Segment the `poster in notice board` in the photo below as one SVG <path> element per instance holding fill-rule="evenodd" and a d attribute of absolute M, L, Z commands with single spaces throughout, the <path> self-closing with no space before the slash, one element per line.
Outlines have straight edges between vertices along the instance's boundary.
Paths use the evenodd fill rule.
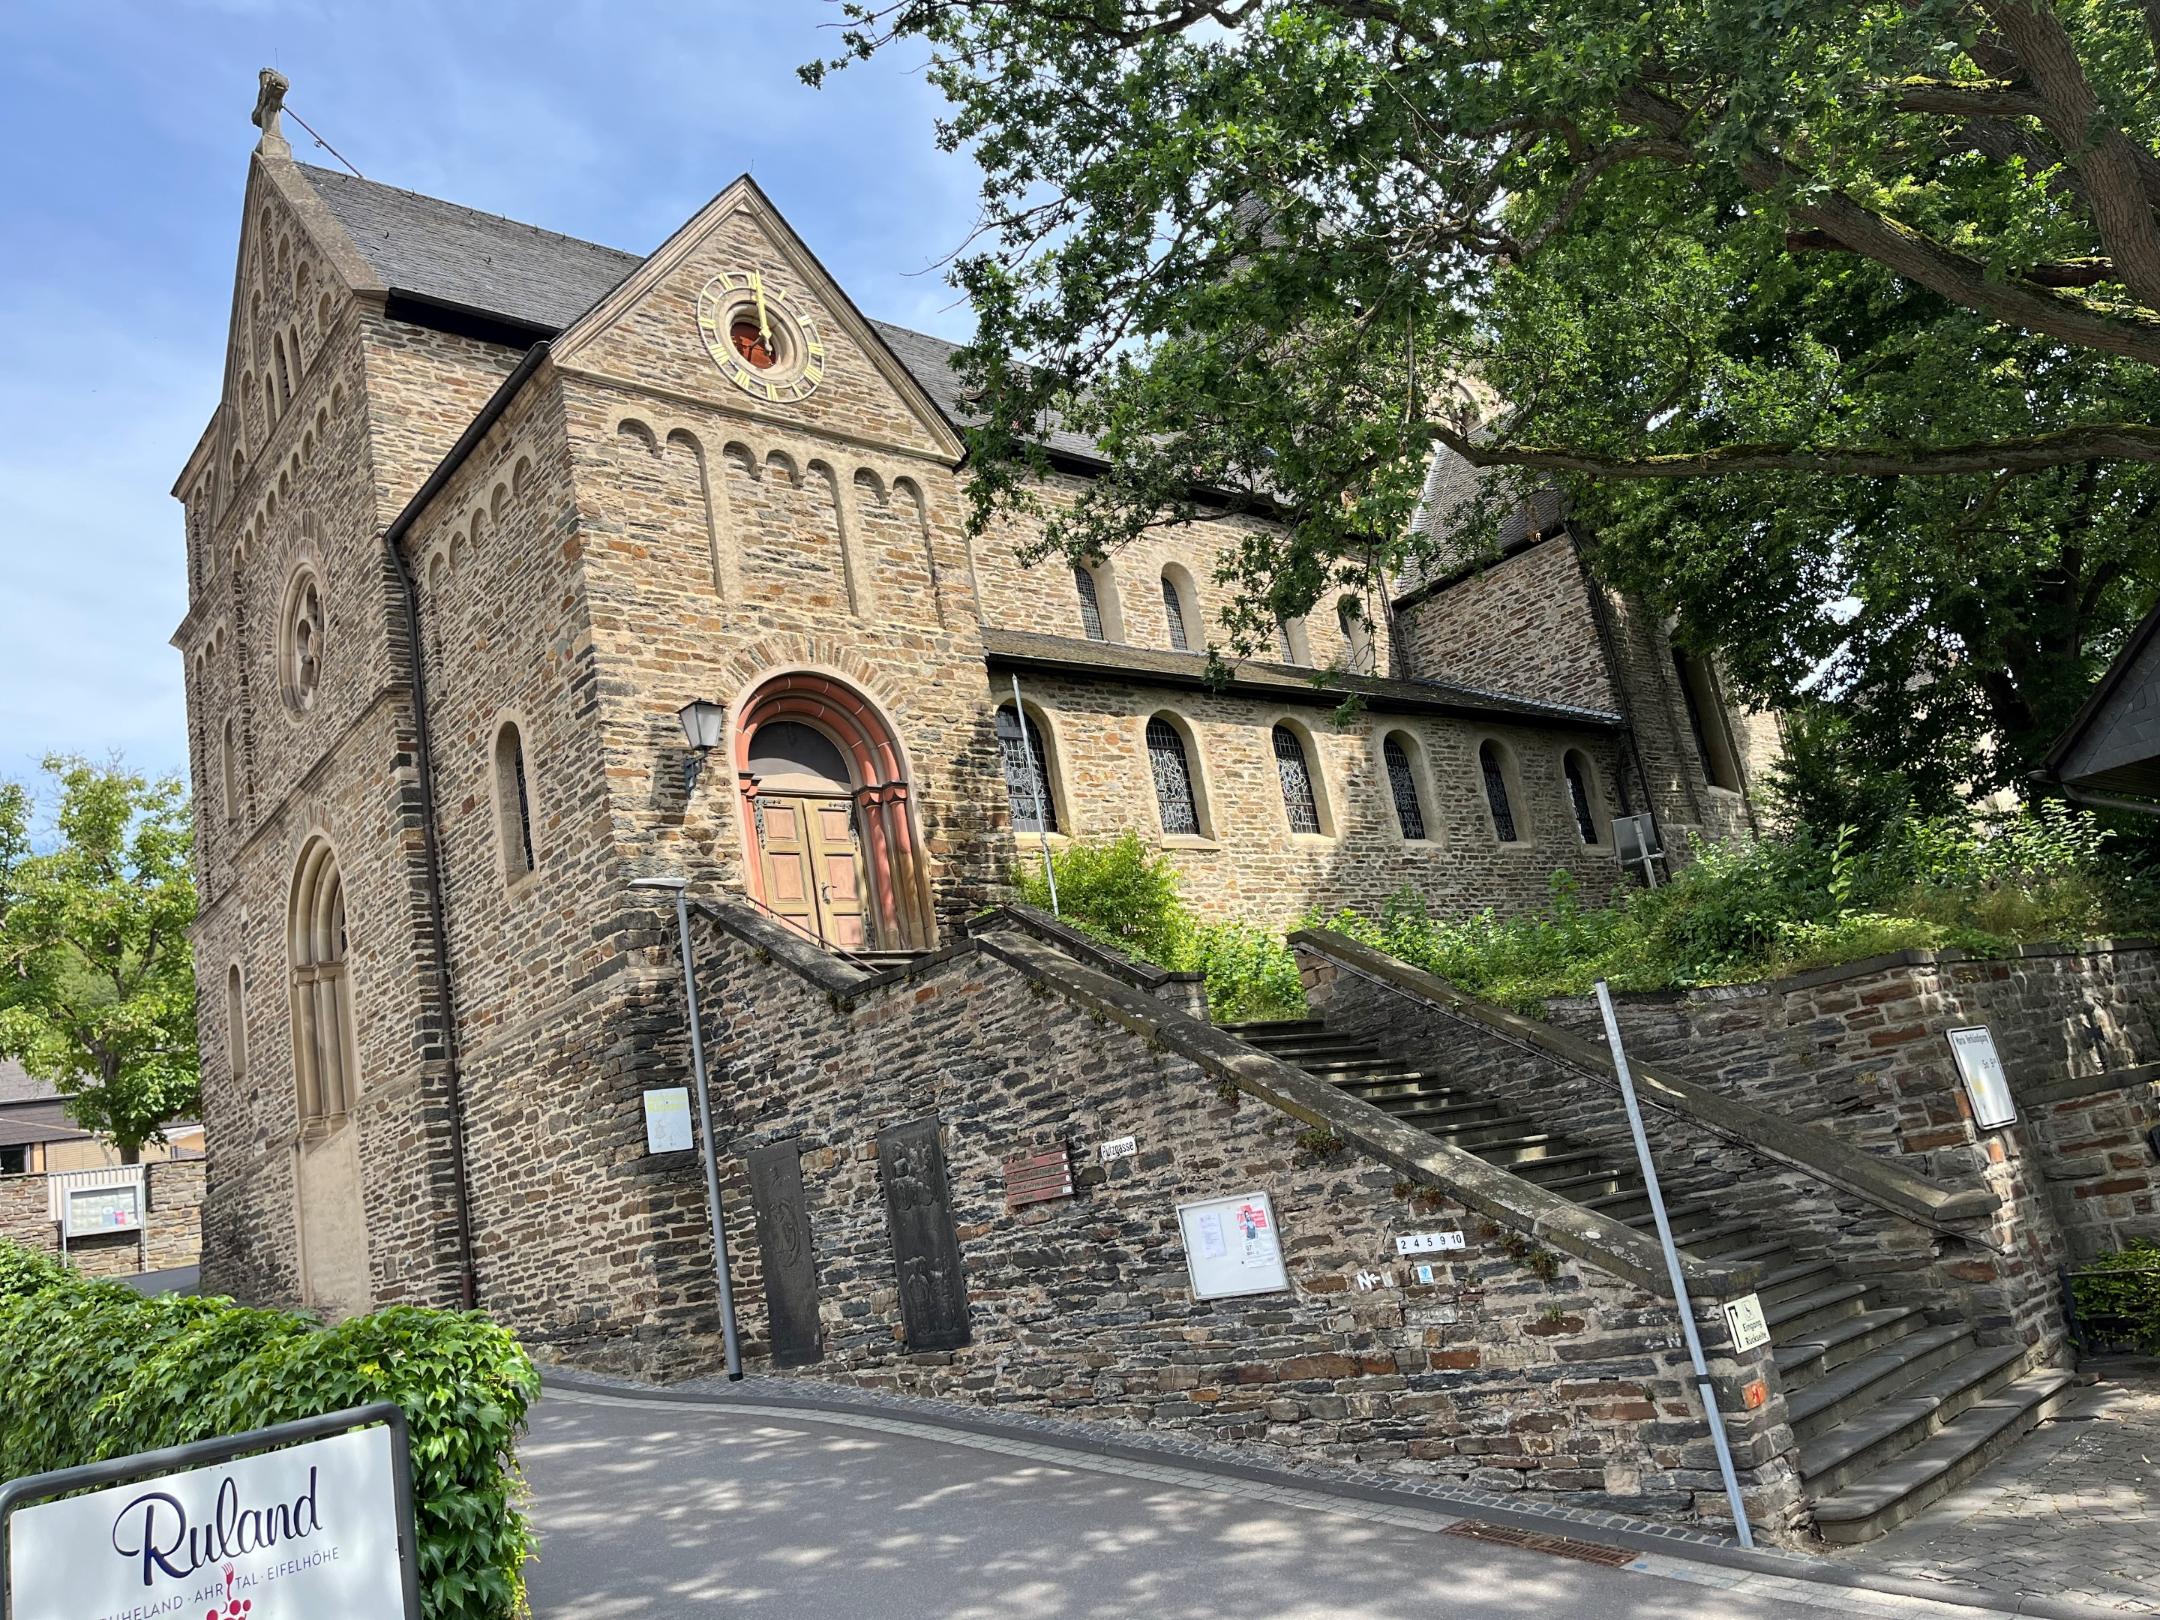
<path fill-rule="evenodd" d="M 1257 1191 L 1178 1205 L 1177 1211 L 1194 1297 L 1210 1299 L 1287 1291 L 1289 1287 L 1274 1213 L 1268 1193 Z"/>

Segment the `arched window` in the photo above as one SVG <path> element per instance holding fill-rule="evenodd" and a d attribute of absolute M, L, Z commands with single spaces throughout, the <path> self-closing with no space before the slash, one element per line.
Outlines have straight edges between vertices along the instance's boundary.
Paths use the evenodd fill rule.
<path fill-rule="evenodd" d="M 338 863 L 327 841 L 317 836 L 302 851 L 293 885 L 288 931 L 297 1103 L 302 1124 L 339 1118 L 346 1113 L 357 1090 L 358 1066 L 353 1024 L 345 906 Z"/>
<path fill-rule="evenodd" d="M 1185 607 L 1179 585 L 1170 572 L 1165 571 L 1161 579 L 1161 592 L 1169 643 L 1172 649 L 1179 651 L 1190 651 L 1190 645 Z"/>
<path fill-rule="evenodd" d="M 1706 661 L 1673 647 L 1674 666 L 1706 781 L 1711 785 L 1736 791 L 1740 788 L 1739 771 L 1716 682 Z"/>
<path fill-rule="evenodd" d="M 1498 744 L 1488 741 L 1481 744 L 1478 756 L 1486 797 L 1496 838 L 1500 843 L 1512 843 L 1519 840 L 1511 804 L 1503 754 Z"/>
<path fill-rule="evenodd" d="M 1288 621 L 1278 618 L 1276 622 L 1278 653 L 1284 663 L 1297 663 Z"/>
<path fill-rule="evenodd" d="M 1146 743 L 1162 829 L 1165 835 L 1196 835 L 1201 831 L 1198 802 L 1184 741 L 1177 727 L 1161 716 L 1149 719 L 1146 729 Z"/>
<path fill-rule="evenodd" d="M 319 688 L 322 671 L 324 620 L 320 588 L 312 571 L 304 568 L 297 573 L 288 588 L 280 648 L 281 683 L 286 702 L 298 712 L 311 708 Z"/>
<path fill-rule="evenodd" d="M 1580 838 L 1585 845 L 1595 846 L 1600 843 L 1599 825 L 1590 785 L 1591 770 L 1584 756 L 1578 751 L 1570 749 L 1563 755 L 1563 771 L 1571 807 Z"/>
<path fill-rule="evenodd" d="M 236 717 L 228 716 L 224 724 L 221 763 L 223 808 L 227 821 L 237 820 L 240 810 L 240 796 L 239 737 Z"/>
<path fill-rule="evenodd" d="M 996 711 L 996 729 L 1015 832 L 1058 832 L 1059 828 L 1055 798 L 1051 785 L 1052 760 L 1033 715 L 1025 717 L 1025 730 L 1010 704 Z"/>
<path fill-rule="evenodd" d="M 499 842 L 506 880 L 513 883 L 533 872 L 536 865 L 526 764 L 520 731 L 516 723 L 506 723 L 498 731 L 493 754 Z"/>
<path fill-rule="evenodd" d="M 1319 834 L 1322 828 L 1310 764 L 1301 739 L 1288 725 L 1278 724 L 1272 730 L 1272 742 L 1286 814 L 1293 833 Z"/>
<path fill-rule="evenodd" d="M 1383 757 L 1395 814 L 1402 837 L 1408 840 L 1423 840 L 1427 836 L 1425 818 L 1417 781 L 1408 750 L 1400 734 L 1389 734 L 1383 741 Z"/>
<path fill-rule="evenodd" d="M 225 1006 L 227 1025 L 228 1064 L 231 1078 L 237 1082 L 245 1077 L 248 1065 L 243 976 L 240 963 L 234 962 L 229 965 L 226 983 Z"/>
<path fill-rule="evenodd" d="M 1088 639 L 1099 641 L 1106 639 L 1095 577 L 1087 567 L 1076 563 L 1073 567 L 1074 582 L 1083 629 Z"/>
<path fill-rule="evenodd" d="M 1361 607 L 1353 600 L 1346 599 L 1338 604 L 1338 622 L 1344 639 L 1346 668 L 1357 673 L 1374 673 L 1374 657 L 1371 627 Z"/>

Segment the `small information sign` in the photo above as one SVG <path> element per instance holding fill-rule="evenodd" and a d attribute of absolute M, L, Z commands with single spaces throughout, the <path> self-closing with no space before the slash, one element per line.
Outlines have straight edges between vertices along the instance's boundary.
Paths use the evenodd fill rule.
<path fill-rule="evenodd" d="M 1984 1130 L 2012 1124 L 2017 1118 L 2005 1071 L 1989 1029 L 1982 1025 L 1948 1030 L 1947 1037 L 1977 1125 Z"/>
<path fill-rule="evenodd" d="M 63 1235 L 69 1239 L 96 1234 L 138 1231 L 142 1224 L 141 1200 L 142 1189 L 139 1183 L 115 1186 L 96 1186 L 67 1189 L 63 1212 Z"/>
<path fill-rule="evenodd" d="M 1008 1211 L 1031 1204 L 1069 1198 L 1075 1194 L 1069 1148 L 1061 1147 L 1007 1159 L 1003 1166 Z"/>
<path fill-rule="evenodd" d="M 1466 1237 L 1460 1230 L 1431 1232 L 1398 1236 L 1395 1241 L 1397 1255 L 1405 1256 L 1414 1254 L 1466 1249 Z"/>
<path fill-rule="evenodd" d="M 1101 1161 L 1106 1164 L 1134 1155 L 1137 1151 L 1137 1141 L 1135 1136 L 1129 1135 L 1102 1142 L 1099 1151 Z"/>
<path fill-rule="evenodd" d="M 643 1094 L 644 1113 L 648 1153 L 687 1151 L 693 1147 L 690 1092 L 686 1086 L 646 1090 Z"/>
<path fill-rule="evenodd" d="M 1208 1299 L 1287 1291 L 1289 1285 L 1269 1194 L 1256 1191 L 1233 1196 L 1178 1205 L 1177 1211 L 1193 1292 L 1196 1298 Z"/>
<path fill-rule="evenodd" d="M 1746 1354 L 1770 1342 L 1771 1336 L 1758 1294 L 1752 1293 L 1722 1306 L 1735 1352 Z"/>

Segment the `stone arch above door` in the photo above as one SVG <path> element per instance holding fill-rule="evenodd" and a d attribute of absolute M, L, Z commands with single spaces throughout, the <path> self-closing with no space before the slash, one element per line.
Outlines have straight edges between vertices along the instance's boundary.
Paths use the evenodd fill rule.
<path fill-rule="evenodd" d="M 927 865 L 915 820 L 907 755 L 889 721 L 869 698 L 839 677 L 814 671 L 792 671 L 759 682 L 736 710 L 733 755 L 739 790 L 746 884 L 750 896 L 800 932 L 847 950 L 925 950 L 935 943 Z"/>

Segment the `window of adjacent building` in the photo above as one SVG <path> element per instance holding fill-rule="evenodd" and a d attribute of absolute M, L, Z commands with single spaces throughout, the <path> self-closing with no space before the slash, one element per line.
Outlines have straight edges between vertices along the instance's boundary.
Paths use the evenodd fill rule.
<path fill-rule="evenodd" d="M 229 716 L 224 723 L 221 756 L 222 793 L 224 814 L 228 821 L 237 820 L 240 810 L 240 788 L 239 743 L 237 719 Z"/>
<path fill-rule="evenodd" d="M 1102 600 L 1095 593 L 1095 575 L 1078 563 L 1073 563 L 1073 594 L 1080 598 L 1080 628 L 1086 631 L 1089 641 L 1103 641 Z"/>
<path fill-rule="evenodd" d="M 1518 842 L 1518 834 L 1511 802 L 1503 751 L 1498 744 L 1488 741 L 1480 745 L 1478 760 L 1495 836 L 1500 843 Z"/>
<path fill-rule="evenodd" d="M 1023 734 L 1022 721 L 1008 705 L 997 710 L 996 726 L 1015 832 L 1059 832 L 1055 799 L 1050 787 L 1052 761 L 1034 716 L 1025 717 Z"/>
<path fill-rule="evenodd" d="M 1675 670 L 1705 778 L 1711 785 L 1737 791 L 1740 786 L 1739 771 L 1716 682 L 1706 661 L 1676 647 L 1672 648 Z"/>
<path fill-rule="evenodd" d="M 1279 723 L 1272 730 L 1272 743 L 1286 815 L 1293 833 L 1319 834 L 1322 829 L 1316 792 L 1309 759 L 1301 739 L 1291 727 Z"/>
<path fill-rule="evenodd" d="M 1169 644 L 1173 650 L 1191 651 L 1185 595 L 1173 573 L 1166 569 L 1161 579 L 1161 592 Z"/>
<path fill-rule="evenodd" d="M 1563 772 L 1573 814 L 1580 838 L 1585 845 L 1595 846 L 1601 842 L 1591 786 L 1592 772 L 1585 757 L 1579 751 L 1569 750 L 1563 755 Z"/>
<path fill-rule="evenodd" d="M 1422 840 L 1427 837 L 1425 817 L 1416 777 L 1408 749 L 1400 734 L 1389 734 L 1383 742 L 1383 757 L 1395 814 L 1402 837 L 1408 840 Z"/>
<path fill-rule="evenodd" d="M 1162 830 L 1167 835 L 1198 835 L 1201 831 L 1198 802 L 1185 743 L 1176 725 L 1160 716 L 1150 719 L 1146 728 L 1146 744 Z"/>
<path fill-rule="evenodd" d="M 340 868 L 328 842 L 318 836 L 303 849 L 294 881 L 288 931 L 297 1108 L 302 1124 L 339 1119 L 346 1113 L 357 1090 L 358 1069 L 348 965 L 349 949 Z"/>
<path fill-rule="evenodd" d="M 29 1159 L 29 1147 L 25 1145 L 0 1145 L 0 1175 L 14 1175 L 27 1174 L 30 1168 Z"/>
<path fill-rule="evenodd" d="M 231 1077 L 236 1081 L 243 1079 L 247 1073 L 248 1061 L 243 977 L 240 965 L 236 961 L 229 966 L 226 982 L 225 1008 L 227 1030 L 228 1060 Z"/>
<path fill-rule="evenodd" d="M 303 567 L 288 588 L 280 645 L 281 688 L 288 705 L 299 712 L 312 708 L 321 682 L 324 639 L 324 619 L 320 587 L 312 571 Z"/>
<path fill-rule="evenodd" d="M 531 873 L 536 867 L 526 760 L 519 728 L 515 723 L 505 723 L 498 732 L 494 752 L 495 793 L 498 815 L 498 831 L 506 878 L 513 883 Z"/>

